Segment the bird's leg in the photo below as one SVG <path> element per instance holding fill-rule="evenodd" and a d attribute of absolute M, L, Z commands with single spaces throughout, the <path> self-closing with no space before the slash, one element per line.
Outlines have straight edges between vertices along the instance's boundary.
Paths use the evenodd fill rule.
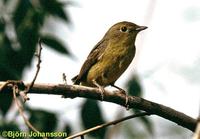
<path fill-rule="evenodd" d="M 127 110 L 129 109 L 128 100 L 128 93 L 127 95 L 126 91 L 119 87 L 113 84 L 111 84 L 111 86 L 117 88 L 120 92 L 121 93 L 124 95 L 125 95 L 126 99 L 125 101 L 125 105 Z"/>
<path fill-rule="evenodd" d="M 95 86 L 98 87 L 101 93 L 101 100 L 102 102 L 104 98 L 104 94 L 105 90 L 103 86 L 99 85 L 96 80 L 93 79 L 92 81 Z"/>

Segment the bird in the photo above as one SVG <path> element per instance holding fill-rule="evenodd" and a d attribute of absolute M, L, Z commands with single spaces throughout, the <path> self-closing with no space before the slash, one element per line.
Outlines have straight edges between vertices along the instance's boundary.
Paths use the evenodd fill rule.
<path fill-rule="evenodd" d="M 128 67 L 134 58 L 135 56 L 136 50 L 135 43 L 137 34 L 141 31 L 146 29 L 148 27 L 144 26 L 140 26 L 134 23 L 126 21 L 122 21 L 117 23 L 110 27 L 103 37 L 94 47 L 90 52 L 87 58 L 83 64 L 79 73 L 79 74 L 72 78 L 73 83 L 76 85 L 82 85 L 92 87 L 97 87 L 99 88 L 101 92 L 102 99 L 103 101 L 103 93 L 105 92 L 104 88 L 109 85 L 116 88 L 121 92 L 124 93 L 125 91 L 121 88 L 115 85 L 115 83 Z"/>

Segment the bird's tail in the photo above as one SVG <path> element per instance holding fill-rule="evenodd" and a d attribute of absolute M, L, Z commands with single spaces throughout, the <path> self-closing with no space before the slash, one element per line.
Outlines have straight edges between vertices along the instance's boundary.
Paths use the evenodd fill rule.
<path fill-rule="evenodd" d="M 78 75 L 77 75 L 71 79 L 74 84 L 80 84 L 80 81 L 78 79 Z"/>

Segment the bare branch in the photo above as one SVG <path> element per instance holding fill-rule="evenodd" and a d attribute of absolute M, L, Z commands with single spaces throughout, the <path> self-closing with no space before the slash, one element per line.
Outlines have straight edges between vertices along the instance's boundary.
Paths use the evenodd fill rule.
<path fill-rule="evenodd" d="M 40 65 L 42 61 L 41 60 L 41 54 L 42 48 L 41 41 L 39 38 L 39 44 L 38 49 L 36 53 L 37 54 L 35 54 L 38 59 L 37 65 L 37 69 L 34 77 L 31 83 L 28 87 L 26 91 L 26 93 L 29 92 L 29 91 L 33 86 L 36 80 L 40 70 Z"/>
<path fill-rule="evenodd" d="M 68 137 L 65 139 L 72 139 L 77 137 L 82 136 L 89 133 L 97 130 L 103 128 L 107 127 L 111 125 L 115 125 L 126 120 L 138 117 L 147 116 L 145 115 L 150 115 L 150 114 L 146 112 L 141 112 L 143 113 L 134 114 L 120 119 L 109 122 L 104 124 L 98 125 L 89 129 L 83 131 Z"/>
<path fill-rule="evenodd" d="M 163 105 L 138 97 L 134 96 L 128 96 L 129 102 L 129 108 L 134 108 L 145 111 L 149 113 L 154 114 L 169 120 L 175 123 L 192 131 L 194 131 L 197 125 L 197 120 L 185 114 Z M 74 98 L 79 97 L 92 99 L 97 100 L 101 100 L 101 92 L 96 88 L 87 87 L 83 86 L 75 85 L 52 84 L 34 84 L 34 86 L 30 89 L 29 93 L 40 94 L 45 94 L 62 95 L 67 98 Z M 126 96 L 120 93 L 115 93 L 107 91 L 105 91 L 104 96 L 104 101 L 109 102 L 111 102 L 125 107 Z M 1 92 L 9 93 L 9 89 L 12 89 L 9 85 L 5 87 L 4 88 Z M 0 82 L 0 86 L 4 85 L 6 83 L 4 82 Z M 24 84 L 27 86 L 30 84 Z M 6 91 L 7 88 L 8 90 Z"/>
<path fill-rule="evenodd" d="M 18 99 L 17 100 L 16 94 L 19 93 L 20 90 L 19 90 L 17 85 L 15 83 L 13 86 L 13 95 L 16 106 L 17 104 L 18 110 L 24 121 L 27 126 L 34 131 L 39 133 L 39 132 L 29 121 L 24 114 L 23 108 L 21 103 L 20 105 L 20 103 Z M 44 137 L 43 139 L 48 139 Z"/>
<path fill-rule="evenodd" d="M 18 108 L 20 114 L 24 120 L 27 126 L 31 129 L 36 132 L 39 132 L 36 128 L 32 126 L 32 125 L 25 116 L 23 110 L 22 106 L 18 100 L 17 99 L 16 94 L 18 91 L 17 92 L 18 88 L 15 84 L 13 87 L 13 94 L 14 100 Z"/>

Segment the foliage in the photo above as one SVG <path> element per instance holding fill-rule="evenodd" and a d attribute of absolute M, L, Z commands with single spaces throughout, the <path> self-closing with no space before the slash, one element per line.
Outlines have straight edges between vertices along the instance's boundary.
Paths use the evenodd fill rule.
<path fill-rule="evenodd" d="M 36 1 L 29 0 L 25 0 L 13 1 L 5 0 L 1 2 L 0 1 L 0 5 L 4 10 L 1 9 L 0 20 L 0 81 L 9 80 L 20 80 L 22 77 L 24 69 L 31 64 L 38 42 L 39 38 L 49 47 L 62 54 L 69 55 L 70 53 L 66 46 L 64 46 L 62 42 L 53 36 L 46 34 L 42 34 L 42 30 L 45 25 L 45 21 L 47 21 L 50 16 L 57 17 L 64 21 L 65 23 L 69 23 L 70 21 L 68 16 L 64 9 L 67 5 L 56 0 L 34 0 Z M 41 130 L 46 131 L 55 131 L 57 124 L 57 117 L 55 113 L 47 112 L 47 111 L 28 108 L 26 110 L 30 116 L 30 122 L 33 122 L 35 127 Z M 0 117 L 2 117 L 0 120 L 1 125 L 0 126 L 1 131 L 6 130 L 11 130 L 13 131 L 21 129 L 18 124 L 14 122 L 4 122 L 7 116 L 12 104 L 12 94 L 0 94 Z M 63 130 L 68 130 L 71 128 L 67 124 Z M 11 8 L 13 10 L 7 10 Z"/>
<path fill-rule="evenodd" d="M 91 100 L 87 100 L 83 105 L 81 111 L 81 116 L 83 123 L 83 124 L 86 129 L 94 127 L 101 124 L 105 123 L 105 122 L 102 115 L 100 108 L 97 102 L 98 101 Z M 101 139 L 104 138 L 106 132 L 106 128 L 103 128 L 94 132 L 91 132 L 90 136 L 91 135 L 97 139 Z"/>
<path fill-rule="evenodd" d="M 131 77 L 127 83 L 127 88 L 129 95 L 142 97 L 143 93 L 142 87 L 138 76 L 136 75 L 135 75 L 131 76 Z M 151 134 L 153 134 L 153 127 L 151 119 L 150 119 L 147 117 L 139 117 L 140 125 L 142 124 L 146 127 L 147 131 Z M 132 112 L 136 113 L 140 112 L 140 110 L 134 109 L 132 109 Z M 135 128 L 138 128 L 133 126 L 132 125 L 133 130 Z M 144 133 L 143 134 L 144 136 Z"/>

